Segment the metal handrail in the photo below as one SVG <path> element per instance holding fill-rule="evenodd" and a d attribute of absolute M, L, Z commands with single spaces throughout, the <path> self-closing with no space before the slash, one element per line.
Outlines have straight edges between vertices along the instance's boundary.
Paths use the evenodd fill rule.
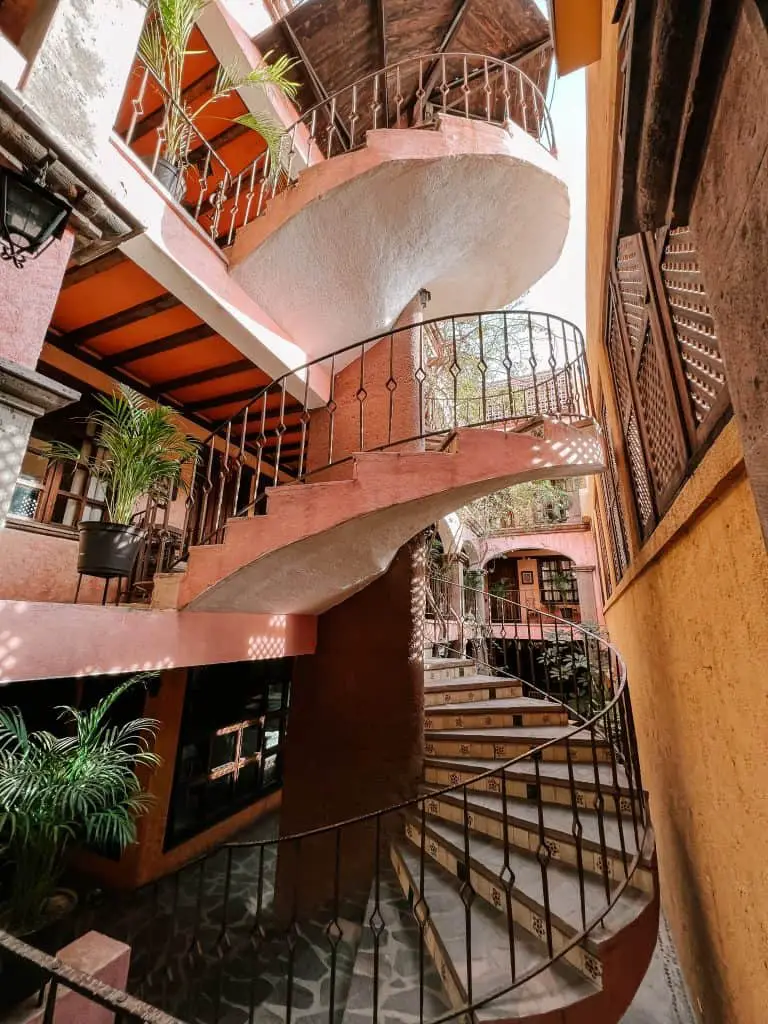
<path fill-rule="evenodd" d="M 384 332 L 316 358 L 286 372 L 264 386 L 233 415 L 219 424 L 201 443 L 202 458 L 188 491 L 183 550 L 177 561 L 182 562 L 191 546 L 220 541 L 227 519 L 253 514 L 265 497 L 259 490 L 269 438 L 276 442 L 270 477 L 274 486 L 282 485 L 281 466 L 291 482 L 309 480 L 312 475 L 348 461 L 354 452 L 375 451 L 415 443 L 460 427 L 496 426 L 510 428 L 546 416 L 574 423 L 593 419 L 583 335 L 574 323 L 548 313 L 501 310 L 433 318 Z M 445 343 L 448 366 L 429 359 L 430 338 L 437 333 Z M 282 440 L 292 425 L 297 435 L 298 454 L 286 467 Z M 366 410 L 375 400 L 384 414 L 375 432 L 366 423 Z M 248 464 L 253 474 L 248 501 L 238 501 L 243 470 Z M 404 392 L 414 408 L 404 428 L 396 417 L 402 410 L 397 397 Z M 347 446 L 340 454 L 336 440 L 336 422 L 345 416 Z M 312 397 L 309 385 L 324 375 L 325 401 Z M 440 379 L 449 382 L 449 394 L 429 394 Z M 288 391 L 289 385 L 303 395 L 297 402 Z M 495 332 L 495 355 L 490 354 L 489 339 Z M 459 380 L 467 386 L 468 394 L 459 394 Z M 223 496 L 229 486 L 235 499 Z M 344 398 L 347 404 L 343 412 L 338 409 Z"/>
<path fill-rule="evenodd" d="M 155 74 L 137 55 L 143 71 L 125 140 L 129 146 L 133 141 L 149 81 L 161 92 L 166 110 L 157 137 L 151 165 L 154 174 L 169 122 L 169 110 L 186 125 L 185 156 L 190 152 L 193 135 L 198 140 L 194 148 L 205 154 L 199 175 L 200 193 L 195 204 L 186 210 L 197 221 L 211 215 L 206 229 L 215 243 L 229 247 L 240 229 L 264 214 L 274 195 L 298 181 L 297 161 L 308 167 L 315 157 L 326 159 L 364 147 L 368 130 L 380 128 L 423 128 L 435 124 L 435 115 L 448 115 L 483 121 L 507 129 L 515 123 L 556 157 L 554 129 L 546 100 L 538 86 L 516 65 L 502 59 L 465 51 L 420 54 L 377 70 L 335 91 L 332 95 L 311 107 L 286 129 L 279 152 L 280 167 L 272 167 L 270 152 L 265 150 L 239 171 L 232 171 Z M 223 176 L 209 196 L 207 182 L 217 166 Z M 404 87 L 412 78 L 414 88 L 410 100 Z M 345 120 L 341 111 L 350 108 Z"/>

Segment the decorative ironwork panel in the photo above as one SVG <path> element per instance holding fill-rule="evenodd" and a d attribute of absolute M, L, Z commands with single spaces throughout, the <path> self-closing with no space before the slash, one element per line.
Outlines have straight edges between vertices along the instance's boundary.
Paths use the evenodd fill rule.
<path fill-rule="evenodd" d="M 694 420 L 698 428 L 705 423 L 712 412 L 718 413 L 727 387 L 723 363 L 719 348 L 715 323 L 708 303 L 706 289 L 702 276 L 693 231 L 685 226 L 670 229 L 664 246 L 660 268 L 675 343 L 681 360 L 687 397 Z"/>
<path fill-rule="evenodd" d="M 646 320 L 646 303 L 648 291 L 647 281 L 641 257 L 639 236 L 621 238 L 618 243 L 616 265 L 618 283 L 631 351 L 635 356 L 644 338 Z"/>
<path fill-rule="evenodd" d="M 665 386 L 656 341 L 649 325 L 647 329 L 637 368 L 637 387 L 640 410 L 647 437 L 647 453 L 658 505 L 665 505 L 671 489 L 676 486 L 684 472 L 686 456 L 676 408 L 673 397 Z"/>

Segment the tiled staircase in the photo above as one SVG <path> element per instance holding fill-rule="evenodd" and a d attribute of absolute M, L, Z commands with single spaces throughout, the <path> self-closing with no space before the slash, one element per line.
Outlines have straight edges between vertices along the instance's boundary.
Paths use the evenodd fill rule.
<path fill-rule="evenodd" d="M 541 759 L 525 758 L 499 774 L 497 766 L 549 739 L 564 738 L 575 723 L 560 703 L 522 695 L 528 684 L 508 677 L 492 676 L 470 660 L 453 658 L 425 662 L 425 753 L 423 785 L 427 799 L 404 815 L 404 837 L 391 843 L 390 854 L 398 885 L 389 877 L 368 907 L 344 1022 L 359 1024 L 373 1019 L 373 949 L 376 932 L 384 928 L 385 940 L 379 939 L 378 1021 L 385 1023 L 440 1019 L 443 1002 L 456 1009 L 474 1003 L 473 1021 L 526 1021 L 538 1024 L 618 1021 L 643 976 L 653 951 L 658 915 L 652 839 L 648 838 L 634 871 L 628 869 L 638 851 L 631 792 L 621 771 L 614 777 L 606 740 L 593 743 L 589 733 L 569 739 L 570 758 L 562 758 L 563 747 L 556 743 L 543 751 Z M 397 966 L 417 965 L 427 959 L 422 1005 L 418 969 L 410 977 Z M 440 790 L 483 776 L 467 789 Z M 403 983 L 392 988 L 391 976 Z"/>

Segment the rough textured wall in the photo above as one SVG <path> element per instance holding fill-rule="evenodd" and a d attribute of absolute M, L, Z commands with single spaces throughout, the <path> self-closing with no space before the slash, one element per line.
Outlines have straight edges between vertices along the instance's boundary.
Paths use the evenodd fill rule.
<path fill-rule="evenodd" d="M 281 836 L 340 821 L 415 796 L 421 769 L 423 733 L 423 671 L 420 623 L 423 594 L 423 562 L 420 543 L 414 541 L 400 550 L 387 574 L 319 619 L 317 653 L 296 660 L 285 754 Z M 326 841 L 303 842 L 298 873 L 293 849 L 281 854 L 278 881 L 284 899 L 293 899 L 293 881 L 300 877 L 298 900 L 306 908 L 330 895 L 335 836 Z M 342 832 L 342 888 L 367 894 L 374 860 L 374 829 L 358 827 Z M 398 821 L 391 815 L 383 826 L 396 828 Z"/>
<path fill-rule="evenodd" d="M 768 604 L 768 561 L 749 484 L 742 472 L 724 483 L 722 492 L 710 503 L 703 499 L 668 545 L 627 587 L 605 613 L 611 636 L 627 661 L 646 787 L 650 791 L 652 819 L 657 833 L 663 900 L 689 985 L 703 1021 L 719 1024 L 763 1024 L 768 996 L 768 873 L 763 849 L 768 827 L 768 639 L 764 610 Z"/>
<path fill-rule="evenodd" d="M 759 510 L 764 536 L 768 539 L 768 295 L 765 269 L 768 264 L 768 36 L 754 0 L 744 0 L 737 20 L 733 44 L 691 214 L 691 223 L 696 231 L 703 275 L 718 330 L 718 340 L 725 363 L 730 393 L 742 437 L 745 460 Z"/>
<path fill-rule="evenodd" d="M 6 529 L 0 530 L 0 600 L 68 603 L 73 601 L 78 578 L 77 571 L 78 537 L 58 537 L 31 530 Z M 100 603 L 105 585 L 102 580 L 84 577 L 78 601 L 86 603 Z M 116 583 L 112 582 L 109 597 L 114 600 Z"/>
<path fill-rule="evenodd" d="M 30 260 L 21 270 L 8 262 L 0 260 L 0 356 L 32 369 L 36 367 L 60 290 L 64 273 L 74 243 L 74 234 L 67 230 L 61 240 L 55 242 L 35 260 Z"/>

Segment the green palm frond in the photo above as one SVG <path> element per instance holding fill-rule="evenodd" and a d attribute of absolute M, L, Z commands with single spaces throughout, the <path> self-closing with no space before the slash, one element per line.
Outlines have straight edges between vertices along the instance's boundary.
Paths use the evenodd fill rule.
<path fill-rule="evenodd" d="M 178 425 L 176 414 L 166 406 L 153 404 L 131 388 L 122 384 L 114 394 L 96 396 L 100 407 L 92 418 L 96 428 L 95 442 L 102 451 L 98 458 L 84 458 L 76 448 L 60 443 L 50 444 L 49 449 L 51 457 L 84 465 L 105 489 L 105 500 L 111 521 L 126 524 L 130 522 L 140 499 L 170 485 L 182 485 L 182 463 L 196 459 L 198 447 L 196 442 L 185 435 Z"/>
<path fill-rule="evenodd" d="M 235 118 L 235 122 L 259 134 L 265 142 L 269 158 L 270 175 L 274 177 L 280 174 L 284 145 L 286 138 L 285 132 L 277 122 L 265 116 L 258 115 L 252 112 L 248 112 Z"/>
<path fill-rule="evenodd" d="M 110 721 L 110 712 L 117 700 L 130 688 L 144 682 L 151 673 L 138 673 L 113 689 L 91 709 L 83 710 L 67 706 L 58 709 L 68 733 L 60 737 L 46 731 L 28 732 L 18 709 L 0 709 L 0 849 L 15 869 L 9 908 L 11 925 L 17 929 L 35 925 L 43 903 L 56 884 L 69 843 L 81 841 L 114 844 L 121 848 L 136 840 L 136 817 L 145 811 L 149 801 L 136 774 L 137 767 L 154 768 L 160 760 L 151 748 L 159 723 L 145 716 L 118 725 Z"/>

